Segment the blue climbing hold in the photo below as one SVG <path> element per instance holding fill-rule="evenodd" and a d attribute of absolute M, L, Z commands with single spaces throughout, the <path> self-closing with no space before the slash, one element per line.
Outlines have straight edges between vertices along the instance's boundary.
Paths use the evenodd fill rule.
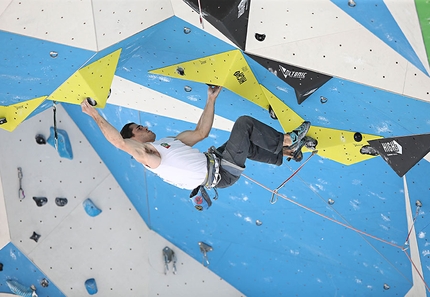
<path fill-rule="evenodd" d="M 87 292 L 91 295 L 93 295 L 97 293 L 98 291 L 96 282 L 94 278 L 92 278 L 85 281 L 85 286 L 87 290 Z"/>
<path fill-rule="evenodd" d="M 6 280 L 6 282 L 11 291 L 15 294 L 19 296 L 26 297 L 32 297 L 33 291 L 30 287 L 27 287 L 18 282 L 19 281 L 8 279 L 10 280 Z"/>
<path fill-rule="evenodd" d="M 83 203 L 83 206 L 86 212 L 89 216 L 94 217 L 98 215 L 102 212 L 91 200 L 91 199 L 87 198 Z"/>
<path fill-rule="evenodd" d="M 73 154 L 70 142 L 68 135 L 66 131 L 61 129 L 57 129 L 57 143 L 58 147 L 57 150 L 60 156 L 61 157 L 69 159 L 73 159 Z M 54 127 L 50 127 L 50 135 L 48 139 L 47 138 L 47 143 L 48 143 L 55 148 L 56 144 L 55 137 L 55 132 Z"/>

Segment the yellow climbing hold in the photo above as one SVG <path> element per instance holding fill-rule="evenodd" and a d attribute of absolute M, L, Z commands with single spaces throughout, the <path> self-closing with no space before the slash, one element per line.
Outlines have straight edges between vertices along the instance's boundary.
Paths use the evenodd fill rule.
<path fill-rule="evenodd" d="M 7 106 L 0 106 L 0 121 L 6 121 L 2 124 L 0 124 L 0 128 L 8 131 L 12 131 L 30 115 L 47 97 L 43 95 L 43 97 L 36 98 L 26 101 Z"/>
<path fill-rule="evenodd" d="M 50 100 L 75 104 L 80 104 L 85 98 L 90 97 L 95 100 L 97 103 L 96 107 L 103 108 L 106 104 L 107 99 L 109 95 L 110 89 L 116 69 L 121 51 L 120 49 L 82 68 L 78 70 L 51 94 L 48 99 Z"/>

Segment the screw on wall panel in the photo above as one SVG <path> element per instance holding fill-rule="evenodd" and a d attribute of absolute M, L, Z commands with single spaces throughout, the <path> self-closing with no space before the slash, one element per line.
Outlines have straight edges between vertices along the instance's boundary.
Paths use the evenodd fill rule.
<path fill-rule="evenodd" d="M 328 100 L 326 97 L 322 96 L 320 96 L 320 102 L 323 104 L 327 102 Z"/>
<path fill-rule="evenodd" d="M 207 244 L 203 242 L 199 242 L 198 245 L 199 243 L 200 250 L 203 255 L 203 260 L 202 262 L 203 266 L 208 267 L 210 263 L 208 260 L 207 253 L 208 252 L 213 251 L 213 248 Z"/>
<path fill-rule="evenodd" d="M 191 31 L 191 29 L 187 27 L 184 27 L 184 32 L 185 34 L 189 34 Z"/>
<path fill-rule="evenodd" d="M 357 6 L 356 5 L 355 1 L 353 0 L 349 0 L 348 2 L 348 6 L 353 7 Z"/>

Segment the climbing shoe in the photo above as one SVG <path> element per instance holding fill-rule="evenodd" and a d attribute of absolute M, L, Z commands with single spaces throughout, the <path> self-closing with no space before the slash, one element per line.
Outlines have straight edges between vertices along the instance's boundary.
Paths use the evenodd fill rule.
<path fill-rule="evenodd" d="M 288 148 L 294 151 L 297 150 L 301 140 L 304 138 L 308 131 L 311 125 L 312 124 L 308 121 L 305 121 L 299 126 L 291 132 L 287 133 L 289 134 L 292 141 L 292 143 Z"/>

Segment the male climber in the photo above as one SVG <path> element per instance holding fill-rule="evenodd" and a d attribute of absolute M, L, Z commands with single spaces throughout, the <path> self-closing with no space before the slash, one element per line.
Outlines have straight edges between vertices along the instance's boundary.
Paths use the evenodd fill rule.
<path fill-rule="evenodd" d="M 223 188 L 233 185 L 239 178 L 245 167 L 245 160 L 249 159 L 270 164 L 281 165 L 284 156 L 300 162 L 303 157 L 301 150 L 311 138 L 305 137 L 310 127 L 310 122 L 305 121 L 298 127 L 292 131 L 284 134 L 261 122 L 249 116 L 240 116 L 234 124 L 228 141 L 217 149 L 213 148 L 204 153 L 191 147 L 208 136 L 213 124 L 215 109 L 215 101 L 223 87 L 209 86 L 207 102 L 195 129 L 182 132 L 175 137 L 169 137 L 156 140 L 156 135 L 146 127 L 133 123 L 128 123 L 119 132 L 111 125 L 85 100 L 81 103 L 82 111 L 93 118 L 108 141 L 116 147 L 128 153 L 137 161 L 141 163 L 149 170 L 155 173 L 165 181 L 180 188 L 194 190 L 203 186 L 210 188 Z"/>

